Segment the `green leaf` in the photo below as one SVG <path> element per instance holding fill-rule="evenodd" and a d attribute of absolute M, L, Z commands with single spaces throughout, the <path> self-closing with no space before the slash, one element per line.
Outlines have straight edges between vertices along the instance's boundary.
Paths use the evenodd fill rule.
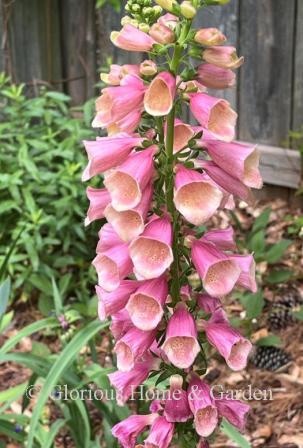
<path fill-rule="evenodd" d="M 246 310 L 246 315 L 247 319 L 253 319 L 258 317 L 262 312 L 265 303 L 264 300 L 263 295 L 263 291 L 261 290 L 255 294 L 250 294 L 252 293 L 245 294 L 240 297 L 240 300 L 242 304 Z"/>
<path fill-rule="evenodd" d="M 49 91 L 51 92 L 47 92 L 46 95 L 47 97 L 56 100 L 54 101 L 64 102 L 68 102 L 72 99 L 67 95 L 63 94 L 64 93 L 53 91 Z"/>
<path fill-rule="evenodd" d="M 260 230 L 251 237 L 248 242 L 248 247 L 250 251 L 255 252 L 256 255 L 259 255 L 264 253 L 265 249 L 265 234 L 264 230 Z"/>
<path fill-rule="evenodd" d="M 6 353 L 17 345 L 22 339 L 40 331 L 48 329 L 56 328 L 60 326 L 59 322 L 54 318 L 46 318 L 33 323 L 25 327 L 21 330 L 14 336 L 9 339 L 0 349 L 0 354 Z"/>
<path fill-rule="evenodd" d="M 266 251 L 265 256 L 265 260 L 269 263 L 271 264 L 276 263 L 281 259 L 288 247 L 292 244 L 292 240 L 282 240 L 270 247 L 270 249 Z"/>
<path fill-rule="evenodd" d="M 61 428 L 63 428 L 66 422 L 66 420 L 62 419 L 57 419 L 52 425 L 47 437 L 47 439 L 44 445 L 43 444 L 43 448 L 52 448 L 54 442 L 57 435 Z"/>
<path fill-rule="evenodd" d="M 224 419 L 223 420 L 220 427 L 223 433 L 227 435 L 229 439 L 233 441 L 241 448 L 251 448 L 251 444 L 239 433 L 237 429 Z"/>
<path fill-rule="evenodd" d="M 7 278 L 4 282 L 0 284 L 0 319 L 4 314 L 6 310 L 8 303 L 11 286 L 11 283 L 10 278 Z"/>
<path fill-rule="evenodd" d="M 55 280 L 53 276 L 52 279 L 53 295 L 55 307 L 57 317 L 61 315 L 63 312 L 63 304 L 62 300 L 61 295 L 58 288 Z"/>
<path fill-rule="evenodd" d="M 100 323 L 99 321 L 93 321 L 77 333 L 76 335 L 64 349 L 60 354 L 56 361 L 52 366 L 47 376 L 43 387 L 40 393 L 39 398 L 33 412 L 28 435 L 28 441 L 27 448 L 33 448 L 35 431 L 38 424 L 41 413 L 46 402 L 53 388 L 63 373 L 78 354 L 82 347 L 86 345 L 90 339 L 102 330 L 108 327 L 109 323 L 107 322 Z"/>
<path fill-rule="evenodd" d="M 14 311 L 10 311 L 2 316 L 2 318 L 0 318 L 0 334 L 3 333 L 10 324 L 14 316 Z"/>
<path fill-rule="evenodd" d="M 293 312 L 294 317 L 299 320 L 302 321 L 303 321 L 303 306 L 300 310 Z"/>
<path fill-rule="evenodd" d="M 252 233 L 254 233 L 258 232 L 263 229 L 267 229 L 266 228 L 268 224 L 271 211 L 271 209 L 270 208 L 266 208 L 261 214 L 254 222 L 252 229 Z"/>
<path fill-rule="evenodd" d="M 279 336 L 275 335 L 270 335 L 259 339 L 256 341 L 256 345 L 261 346 L 281 346 L 282 344 L 282 342 Z"/>
<path fill-rule="evenodd" d="M 291 271 L 286 269 L 284 270 L 272 270 L 266 278 L 266 282 L 267 282 L 271 284 L 275 284 L 287 282 L 293 277 L 293 271 Z"/>

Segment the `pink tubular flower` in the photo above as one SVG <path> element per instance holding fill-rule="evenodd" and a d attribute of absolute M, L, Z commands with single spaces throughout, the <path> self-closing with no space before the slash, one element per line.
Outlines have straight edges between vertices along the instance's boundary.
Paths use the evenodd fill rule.
<path fill-rule="evenodd" d="M 203 168 L 207 173 L 221 188 L 235 196 L 240 198 L 247 203 L 250 204 L 254 202 L 254 198 L 250 189 L 246 186 L 240 181 L 223 170 L 217 165 L 213 162 L 204 160 L 198 161 L 198 166 Z"/>
<path fill-rule="evenodd" d="M 110 67 L 110 71 L 107 75 L 107 73 L 101 73 L 101 80 L 106 83 L 110 85 L 117 86 L 118 84 L 119 86 L 122 79 L 129 74 L 131 74 L 139 76 L 139 66 L 137 65 L 132 65 L 128 64 L 124 65 L 121 66 L 116 64 L 112 64 Z"/>
<path fill-rule="evenodd" d="M 122 49 L 129 51 L 134 51 L 147 52 L 151 51 L 152 47 L 156 42 L 152 37 L 130 24 L 126 24 L 119 33 L 115 31 L 111 33 L 111 40 L 114 45 Z"/>
<path fill-rule="evenodd" d="M 132 370 L 128 372 L 123 372 L 117 371 L 108 375 L 109 380 L 112 386 L 116 389 L 117 393 L 117 402 L 120 406 L 124 405 L 129 398 L 133 395 L 137 387 L 143 383 L 147 378 L 149 374 L 150 370 L 154 369 L 158 364 L 157 360 L 150 353 L 146 353 L 146 354 L 142 360 L 136 362 Z"/>
<path fill-rule="evenodd" d="M 112 200 L 112 206 L 118 211 L 130 210 L 136 207 L 140 202 L 142 198 L 142 193 L 150 182 L 154 171 L 153 157 L 158 148 L 155 144 L 145 150 L 131 154 L 125 162 L 117 168 L 105 174 L 104 184 L 111 196 Z"/>
<path fill-rule="evenodd" d="M 106 126 L 107 131 L 109 136 L 111 136 L 121 132 L 131 133 L 135 131 L 137 128 L 141 120 L 141 110 L 134 110 L 123 117 L 122 119 L 115 122 L 112 122 Z"/>
<path fill-rule="evenodd" d="M 174 424 L 167 421 L 166 418 L 162 416 L 158 416 L 153 423 L 150 430 L 149 436 L 145 439 L 144 444 L 136 447 L 137 448 L 141 447 L 144 448 L 168 448 L 172 440 L 174 432 Z"/>
<path fill-rule="evenodd" d="M 231 255 L 231 257 L 239 266 L 241 270 L 240 276 L 237 282 L 237 285 L 241 286 L 255 293 L 257 292 L 257 286 L 255 276 L 255 263 L 254 259 L 252 255 Z"/>
<path fill-rule="evenodd" d="M 96 250 L 97 253 L 101 253 L 118 245 L 123 244 L 123 242 L 115 231 L 111 224 L 107 223 L 106 223 L 101 229 L 98 234 L 99 238 L 99 239 Z"/>
<path fill-rule="evenodd" d="M 124 119 L 129 114 L 135 111 L 141 110 L 143 102 L 144 94 L 146 89 L 143 80 L 136 76 L 132 75 L 126 75 L 121 81 L 120 86 L 110 87 L 105 88 L 102 90 L 102 94 L 96 101 L 96 109 L 97 113 L 92 124 L 93 127 L 107 127 Z"/>
<path fill-rule="evenodd" d="M 237 113 L 231 108 L 229 103 L 226 100 L 213 97 L 203 93 L 191 94 L 190 107 L 194 116 L 199 122 L 201 125 L 213 133 L 219 138 L 226 141 L 231 141 L 235 135 L 235 128 L 237 117 Z"/>
<path fill-rule="evenodd" d="M 241 270 L 237 263 L 233 259 L 216 248 L 214 244 L 204 242 L 200 240 L 195 240 L 192 245 L 192 260 L 202 280 L 204 287 L 208 294 L 215 296 L 223 296 L 231 292 L 239 278 Z"/>
<path fill-rule="evenodd" d="M 167 400 L 165 400 L 164 415 L 167 421 L 172 422 L 185 422 L 192 417 L 192 414 L 188 403 L 187 392 L 182 389 L 183 381 L 182 376 L 178 375 L 174 375 L 170 377 L 170 387 Z"/>
<path fill-rule="evenodd" d="M 132 415 L 124 420 L 115 425 L 112 429 L 112 433 L 114 437 L 118 438 L 119 442 L 123 448 L 134 448 L 136 440 L 140 433 L 142 433 L 146 427 L 152 425 L 154 421 L 158 418 L 158 414 L 154 413 L 147 415 Z"/>
<path fill-rule="evenodd" d="M 153 193 L 153 189 L 152 184 L 149 184 L 144 190 L 142 194 L 142 198 L 140 202 L 134 209 L 122 211 L 117 211 L 110 203 L 104 210 L 104 215 L 109 223 L 111 223 L 113 227 L 119 236 L 123 241 L 128 242 L 132 240 L 138 236 L 143 232 L 144 228 L 144 224 L 150 205 Z"/>
<path fill-rule="evenodd" d="M 110 196 L 106 189 L 96 189 L 89 186 L 86 190 L 87 198 L 89 199 L 90 203 L 85 220 L 85 226 L 89 225 L 93 221 L 98 219 L 102 219 L 105 215 L 104 214 L 104 210 L 111 200 Z"/>
<path fill-rule="evenodd" d="M 195 225 L 200 225 L 207 221 L 215 212 L 217 210 L 221 203 L 223 196 L 222 192 L 216 187 L 208 177 L 194 170 L 185 168 L 181 163 L 175 167 L 176 174 L 175 181 L 175 187 L 174 202 L 177 209 L 186 219 L 186 220 Z"/>
<path fill-rule="evenodd" d="M 198 79 L 202 84 L 208 88 L 215 89 L 222 89 L 229 88 L 234 86 L 236 82 L 236 75 L 232 70 L 228 69 L 221 68 L 211 64 L 203 64 L 198 67 Z"/>
<path fill-rule="evenodd" d="M 180 303 L 175 310 L 175 311 L 168 323 L 165 341 L 163 345 L 163 350 L 172 364 L 181 369 L 189 368 L 193 363 L 200 350 L 200 347 L 197 340 L 197 331 L 194 319 L 183 303 Z"/>
<path fill-rule="evenodd" d="M 203 59 L 207 62 L 215 65 L 222 68 L 232 69 L 236 69 L 242 65 L 244 61 L 244 57 L 238 57 L 236 52 L 236 48 L 231 46 L 214 46 L 203 51 Z"/>
<path fill-rule="evenodd" d="M 210 242 L 215 244 L 218 249 L 223 250 L 236 250 L 237 248 L 236 244 L 234 240 L 234 231 L 232 227 L 229 227 L 225 229 L 219 229 L 207 231 L 200 240 L 204 242 Z"/>
<path fill-rule="evenodd" d="M 113 137 L 100 137 L 93 141 L 83 141 L 88 156 L 89 162 L 82 175 L 82 181 L 87 181 L 92 177 L 118 165 L 126 160 L 132 150 L 137 146 L 141 146 L 144 139 L 139 137 L 133 137 L 126 134 L 118 134 Z"/>
<path fill-rule="evenodd" d="M 121 282 L 125 277 L 131 273 L 133 267 L 132 262 L 129 256 L 128 248 L 127 244 L 119 244 L 101 253 L 98 253 L 92 263 L 97 271 L 98 277 L 98 282 L 100 286 L 104 289 L 109 292 L 116 290 L 119 286 Z"/>
<path fill-rule="evenodd" d="M 132 327 L 133 329 L 133 325 L 128 314 L 127 310 L 125 308 L 110 316 L 111 317 L 111 321 L 110 330 L 115 340 L 117 340 L 124 336 Z"/>
<path fill-rule="evenodd" d="M 208 46 L 219 45 L 223 43 L 228 39 L 226 37 L 219 29 L 215 28 L 204 28 L 199 30 L 198 30 L 195 35 L 194 40 L 198 43 L 204 46 Z"/>
<path fill-rule="evenodd" d="M 189 405 L 191 410 L 194 415 L 194 420 L 196 432 L 202 437 L 206 437 L 210 436 L 218 425 L 218 412 L 215 404 L 213 399 L 211 395 L 211 391 L 210 386 L 201 380 L 197 375 L 193 374 L 189 385 L 188 394 L 188 399 Z"/>
<path fill-rule="evenodd" d="M 156 328 L 161 320 L 163 315 L 163 306 L 166 300 L 168 293 L 168 287 L 166 277 L 161 277 L 143 282 L 135 292 L 131 295 L 127 304 L 126 308 L 134 325 L 141 330 L 148 331 Z"/>
<path fill-rule="evenodd" d="M 159 23 L 173 29 L 175 28 L 179 20 L 180 19 L 176 16 L 172 14 L 168 13 L 166 13 L 158 19 L 158 23 Z"/>
<path fill-rule="evenodd" d="M 218 399 L 214 399 L 219 412 L 220 417 L 223 417 L 239 430 L 242 431 L 244 430 L 246 422 L 246 418 L 250 408 L 248 405 L 238 400 L 229 399 L 225 398 Z"/>
<path fill-rule="evenodd" d="M 121 310 L 125 307 L 128 301 L 130 296 L 140 286 L 140 282 L 128 280 L 123 280 L 115 291 L 109 292 L 106 291 L 99 286 L 96 286 L 96 291 L 98 298 L 98 312 L 100 320 L 104 320 L 108 317 L 111 316 Z"/>
<path fill-rule="evenodd" d="M 169 267 L 173 261 L 173 255 L 171 247 L 172 241 L 172 228 L 169 216 L 165 215 L 161 218 L 155 215 L 146 226 L 144 232 L 131 243 L 129 248 L 131 260 L 133 261 L 135 274 L 141 278 L 146 279 L 151 279 L 161 276 Z"/>
<path fill-rule="evenodd" d="M 155 77 L 149 86 L 145 94 L 144 99 L 144 107 L 147 113 L 153 116 L 163 116 L 169 114 L 173 106 L 176 89 L 176 79 L 171 73 L 167 72 L 161 72 Z"/>
<path fill-rule="evenodd" d="M 157 42 L 164 45 L 175 42 L 175 33 L 168 27 L 160 23 L 154 23 L 151 27 L 150 31 L 149 32 L 150 36 Z"/>
<path fill-rule="evenodd" d="M 213 314 L 210 320 L 205 322 L 204 327 L 207 339 L 211 345 L 213 345 L 224 358 L 227 364 L 231 369 L 236 371 L 241 370 L 246 367 L 248 356 L 252 348 L 252 344 L 246 339 L 236 330 L 229 325 L 225 314 L 222 309 L 217 309 Z"/>
<path fill-rule="evenodd" d="M 228 143 L 216 140 L 210 140 L 204 142 L 206 148 L 213 161 L 226 172 L 242 181 L 246 186 L 254 188 L 262 188 L 262 178 L 258 169 L 260 156 L 259 152 L 256 148 L 256 145 L 246 145 L 234 142 Z"/>
<path fill-rule="evenodd" d="M 129 372 L 134 368 L 135 362 L 145 354 L 155 340 L 157 330 L 149 331 L 149 332 L 140 330 L 137 328 L 133 327 L 124 335 L 118 340 L 114 348 L 114 352 L 116 353 L 117 357 L 117 365 L 118 369 L 124 372 Z"/>
<path fill-rule="evenodd" d="M 210 314 L 214 313 L 217 309 L 222 307 L 222 304 L 219 298 L 213 297 L 206 294 L 199 294 L 197 298 L 197 302 L 198 306 L 202 309 L 208 314 Z"/>
<path fill-rule="evenodd" d="M 193 138 L 195 133 L 191 126 L 185 123 L 178 119 L 175 120 L 174 129 L 174 143 L 173 150 L 174 154 L 178 153 L 181 149 L 186 148 L 187 144 L 188 144 L 189 140 Z M 167 136 L 167 126 L 165 126 L 165 136 Z"/>

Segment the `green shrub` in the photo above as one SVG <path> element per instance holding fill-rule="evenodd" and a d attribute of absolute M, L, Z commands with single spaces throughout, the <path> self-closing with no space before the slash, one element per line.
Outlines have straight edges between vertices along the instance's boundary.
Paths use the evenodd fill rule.
<path fill-rule="evenodd" d="M 94 137 L 89 125 L 91 117 L 92 103 L 85 105 L 84 114 L 69 107 L 70 98 L 65 94 L 41 88 L 37 97 L 29 98 L 25 97 L 25 86 L 11 84 L 8 78 L 0 74 L 0 217 L 0 263 L 18 233 L 22 232 L 10 261 L 9 272 L 12 279 L 15 298 L 22 293 L 24 299 L 39 291 L 41 309 L 46 313 L 52 300 L 52 277 L 57 281 L 61 294 L 65 297 L 76 297 L 85 304 L 90 294 L 89 285 L 93 282 L 87 277 L 88 267 L 94 253 L 96 231 L 86 230 L 83 223 L 87 202 L 85 191 L 85 185 L 81 185 L 81 172 L 87 162 L 81 140 Z"/>

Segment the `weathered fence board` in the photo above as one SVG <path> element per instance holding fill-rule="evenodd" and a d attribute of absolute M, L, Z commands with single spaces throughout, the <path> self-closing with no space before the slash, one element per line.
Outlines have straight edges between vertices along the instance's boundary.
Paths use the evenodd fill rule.
<path fill-rule="evenodd" d="M 282 140 L 286 138 L 291 125 L 292 81 L 293 66 L 292 62 L 293 54 L 295 0 L 257 0 L 245 0 L 240 3 L 240 20 L 241 30 L 240 51 L 246 58 L 246 63 L 240 72 L 239 110 L 240 116 L 239 126 L 241 139 L 251 141 L 257 140 L 269 144 L 280 144 Z"/>
<path fill-rule="evenodd" d="M 294 129 L 298 129 L 303 126 L 303 0 L 298 0 L 297 4 L 296 17 L 296 37 L 294 51 L 295 58 L 294 63 L 294 82 L 293 105 L 293 120 L 292 125 Z"/>

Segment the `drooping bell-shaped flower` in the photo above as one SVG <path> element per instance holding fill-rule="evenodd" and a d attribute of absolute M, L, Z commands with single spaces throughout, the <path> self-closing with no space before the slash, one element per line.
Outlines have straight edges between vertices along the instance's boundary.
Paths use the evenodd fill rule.
<path fill-rule="evenodd" d="M 124 336 L 133 326 L 128 313 L 126 309 L 124 307 L 123 309 L 114 314 L 111 315 L 111 321 L 110 330 L 115 340 L 117 340 Z M 101 313 L 103 312 L 102 310 Z"/>
<path fill-rule="evenodd" d="M 220 417 L 224 417 L 227 421 L 237 428 L 238 430 L 243 431 L 245 427 L 247 414 L 250 410 L 250 406 L 238 400 L 231 399 L 225 398 L 216 398 L 215 401 Z"/>
<path fill-rule="evenodd" d="M 107 75 L 107 73 L 101 73 L 101 80 L 107 84 L 114 86 L 120 85 L 122 79 L 129 74 L 131 74 L 139 76 L 140 72 L 139 70 L 139 66 L 135 64 L 126 64 L 121 66 L 116 64 L 112 64 L 110 67 L 110 71 Z"/>
<path fill-rule="evenodd" d="M 231 141 L 235 135 L 235 128 L 237 117 L 237 113 L 231 108 L 229 103 L 225 100 L 210 96 L 204 93 L 197 93 L 195 94 L 191 94 L 190 105 L 191 110 L 194 116 L 201 125 L 213 133 L 219 138 L 225 141 Z"/>
<path fill-rule="evenodd" d="M 106 207 L 111 201 L 110 195 L 106 189 L 97 189 L 89 186 L 86 190 L 87 198 L 89 199 L 90 203 L 85 220 L 85 226 L 89 225 L 89 224 L 95 220 L 104 218 L 104 211 Z"/>
<path fill-rule="evenodd" d="M 203 59 L 207 62 L 222 68 L 231 69 L 235 69 L 241 66 L 244 61 L 244 57 L 238 57 L 235 47 L 229 46 L 213 46 L 203 51 Z"/>
<path fill-rule="evenodd" d="M 216 248 L 215 244 L 204 242 L 200 240 L 195 240 L 192 245 L 192 260 L 202 280 L 204 288 L 207 292 L 209 294 L 213 296 L 223 296 L 231 292 L 239 278 L 241 270 L 237 263 L 228 255 Z"/>
<path fill-rule="evenodd" d="M 158 69 L 156 64 L 154 61 L 150 60 L 144 60 L 140 65 L 140 74 L 144 76 L 153 76 L 157 73 Z"/>
<path fill-rule="evenodd" d="M 180 303 L 176 308 L 168 323 L 165 341 L 163 345 L 163 350 L 172 364 L 181 369 L 189 368 L 193 363 L 200 350 L 199 344 L 197 340 L 197 331 L 195 322 L 191 314 L 183 303 Z"/>
<path fill-rule="evenodd" d="M 120 32 L 115 31 L 111 33 L 111 40 L 114 45 L 122 49 L 129 51 L 134 51 L 147 52 L 151 51 L 152 47 L 156 42 L 151 36 L 130 24 L 125 24 Z"/>
<path fill-rule="evenodd" d="M 87 153 L 89 162 L 83 173 L 82 178 L 83 181 L 87 181 L 92 177 L 105 171 L 117 166 L 126 160 L 130 153 L 136 146 L 140 147 L 144 139 L 140 137 L 133 137 L 123 133 L 124 134 L 118 134 L 113 137 L 100 137 L 93 141 L 83 141 Z"/>
<path fill-rule="evenodd" d="M 177 209 L 189 222 L 195 225 L 200 225 L 207 221 L 215 212 L 220 206 L 223 196 L 222 192 L 220 191 L 208 177 L 194 170 L 185 168 L 181 163 L 175 167 L 176 174 L 175 181 L 175 187 L 174 202 Z"/>
<path fill-rule="evenodd" d="M 158 414 L 154 413 L 153 414 L 143 415 L 132 415 L 124 420 L 115 425 L 112 429 L 112 433 L 114 437 L 118 438 L 119 442 L 123 448 L 134 448 L 136 441 L 137 437 L 145 430 L 145 428 L 153 424 L 154 421 L 158 418 Z"/>
<path fill-rule="evenodd" d="M 201 45 L 206 46 L 220 45 L 224 43 L 227 39 L 226 37 L 219 29 L 211 27 L 212 28 L 203 28 L 198 30 L 195 35 L 194 40 Z"/>
<path fill-rule="evenodd" d="M 140 385 L 146 380 L 148 376 L 150 371 L 158 366 L 159 362 L 154 356 L 147 352 L 142 359 L 136 362 L 132 370 L 128 372 L 123 372 L 117 371 L 108 375 L 109 380 L 111 384 L 117 392 L 117 399 L 116 397 L 117 404 L 121 406 L 124 405 L 129 398 L 134 395 L 136 388 Z"/>
<path fill-rule="evenodd" d="M 101 96 L 96 101 L 96 111 L 97 113 L 92 124 L 93 127 L 107 127 L 112 125 L 112 124 L 124 119 L 131 113 L 135 111 L 141 110 L 146 88 L 142 79 L 133 75 L 126 75 L 121 81 L 120 86 L 110 87 L 103 88 Z"/>
<path fill-rule="evenodd" d="M 164 45 L 172 43 L 175 41 L 175 33 L 168 27 L 163 24 L 159 23 L 154 23 L 151 27 L 149 33 L 150 35 L 156 42 Z"/>
<path fill-rule="evenodd" d="M 255 293 L 257 292 L 257 286 L 255 276 L 255 263 L 254 259 L 252 255 L 231 255 L 231 258 L 236 261 L 239 266 L 241 270 L 240 276 L 236 284 Z"/>
<path fill-rule="evenodd" d="M 196 431 L 199 435 L 203 437 L 207 437 L 211 435 L 216 428 L 218 424 L 218 412 L 214 401 L 211 394 L 211 390 L 209 385 L 200 379 L 197 375 L 193 374 L 189 385 L 188 394 L 188 399 L 189 405 L 191 410 L 194 415 L 194 422 Z"/>
<path fill-rule="evenodd" d="M 190 409 L 188 401 L 187 392 L 182 388 L 183 382 L 182 376 L 178 375 L 174 375 L 170 377 L 170 388 L 168 392 L 168 395 L 165 401 L 164 410 L 164 415 L 168 422 L 185 422 L 192 417 L 192 413 Z"/>
<path fill-rule="evenodd" d="M 203 168 L 212 179 L 221 187 L 226 191 L 230 193 L 236 197 L 238 197 L 247 203 L 250 204 L 254 202 L 254 198 L 250 189 L 246 186 L 240 181 L 223 170 L 217 165 L 213 161 L 202 160 L 197 162 L 198 166 Z"/>
<path fill-rule="evenodd" d="M 131 295 L 127 304 L 126 308 L 133 323 L 136 327 L 142 330 L 147 331 L 151 330 L 157 327 L 163 316 L 163 309 L 168 293 L 167 279 L 163 276 L 161 277 L 146 281 L 141 283 L 137 290 Z"/>
<path fill-rule="evenodd" d="M 144 107 L 147 113 L 153 116 L 161 116 L 168 115 L 172 108 L 174 103 L 174 99 L 176 90 L 176 80 L 174 76 L 168 72 L 161 72 L 156 76 L 150 84 L 146 91 L 144 98 Z"/>
<path fill-rule="evenodd" d="M 110 223 L 106 223 L 100 230 L 98 234 L 99 238 L 96 250 L 96 253 L 101 253 L 118 245 L 119 245 L 123 244 L 123 242 L 113 227 Z"/>
<path fill-rule="evenodd" d="M 168 214 L 161 217 L 155 215 L 146 226 L 144 232 L 131 243 L 129 247 L 129 253 L 134 265 L 134 273 L 141 279 L 151 279 L 161 276 L 171 264 L 173 260 L 173 255 L 171 246 L 172 242 L 172 226 Z"/>
<path fill-rule="evenodd" d="M 214 313 L 217 309 L 222 307 L 222 303 L 219 298 L 211 296 L 207 294 L 199 294 L 197 297 L 197 304 L 202 310 L 208 314 L 210 314 Z"/>
<path fill-rule="evenodd" d="M 111 316 L 121 310 L 125 307 L 132 293 L 137 290 L 141 283 L 136 281 L 130 280 L 122 280 L 118 288 L 112 292 L 108 292 L 103 289 L 99 286 L 96 286 L 96 291 L 98 298 L 98 312 L 100 320 L 104 320 L 108 317 Z"/>
<path fill-rule="evenodd" d="M 131 133 L 135 131 L 139 125 L 139 124 L 141 120 L 141 111 L 139 108 L 138 110 L 134 110 L 129 113 L 119 120 L 118 121 L 109 123 L 106 127 L 109 136 L 112 136 L 118 133 L 122 132 Z"/>
<path fill-rule="evenodd" d="M 234 238 L 234 231 L 232 227 L 231 226 L 225 229 L 217 229 L 206 232 L 200 240 L 204 242 L 210 242 L 216 245 L 217 248 L 221 250 L 233 250 L 237 249 L 237 247 Z"/>
<path fill-rule="evenodd" d="M 153 158 L 154 155 L 158 149 L 156 145 L 154 145 L 144 150 L 131 154 L 124 163 L 117 168 L 105 174 L 104 184 L 110 193 L 112 200 L 112 206 L 118 211 L 122 211 L 134 209 L 140 202 L 142 198 L 142 194 L 144 190 L 150 182 L 154 171 Z"/>
<path fill-rule="evenodd" d="M 174 129 L 174 139 L 173 150 L 174 154 L 187 147 L 189 140 L 193 138 L 195 133 L 192 127 L 178 119 L 175 120 Z M 167 124 L 165 127 L 165 137 L 167 137 Z"/>
<path fill-rule="evenodd" d="M 132 240 L 141 234 L 144 230 L 145 220 L 150 207 L 150 205 L 153 193 L 153 189 L 152 184 L 149 184 L 144 190 L 142 194 L 142 198 L 140 202 L 134 209 L 122 211 L 117 211 L 110 203 L 104 210 L 104 215 L 107 220 L 113 227 L 119 236 L 123 241 L 128 242 Z"/>
<path fill-rule="evenodd" d="M 213 89 L 224 89 L 229 88 L 234 86 L 236 82 L 236 75 L 232 70 L 228 69 L 221 68 L 211 64 L 203 64 L 198 67 L 198 79 L 205 87 Z"/>
<path fill-rule="evenodd" d="M 241 370 L 246 367 L 248 356 L 252 348 L 252 344 L 239 333 L 239 331 L 230 326 L 223 309 L 217 309 L 213 314 L 210 320 L 205 322 L 204 329 L 208 340 L 211 345 L 213 345 L 224 358 L 227 364 L 231 369 L 236 371 Z"/>
<path fill-rule="evenodd" d="M 145 354 L 152 344 L 154 342 L 157 330 L 147 331 L 142 331 L 135 327 L 133 327 L 121 338 L 117 342 L 113 351 L 117 354 L 117 365 L 118 369 L 124 372 L 128 372 L 134 368 L 135 362 Z"/>
<path fill-rule="evenodd" d="M 116 290 L 119 286 L 122 280 L 128 275 L 132 272 L 133 266 L 132 262 L 130 258 L 127 243 L 116 245 L 104 251 L 105 252 L 98 253 L 92 263 L 97 271 L 98 277 L 98 284 L 104 289 L 109 292 Z"/>
<path fill-rule="evenodd" d="M 214 162 L 227 173 L 243 182 L 246 186 L 254 188 L 262 188 L 262 178 L 259 171 L 259 164 L 260 154 L 255 145 L 247 145 L 234 142 L 228 143 L 216 140 L 203 141 L 209 154 Z"/>
<path fill-rule="evenodd" d="M 169 448 L 173 437 L 174 431 L 174 423 L 168 422 L 164 416 L 159 416 L 153 423 L 150 430 L 148 437 L 144 441 L 143 445 L 137 445 L 136 448 Z"/>

